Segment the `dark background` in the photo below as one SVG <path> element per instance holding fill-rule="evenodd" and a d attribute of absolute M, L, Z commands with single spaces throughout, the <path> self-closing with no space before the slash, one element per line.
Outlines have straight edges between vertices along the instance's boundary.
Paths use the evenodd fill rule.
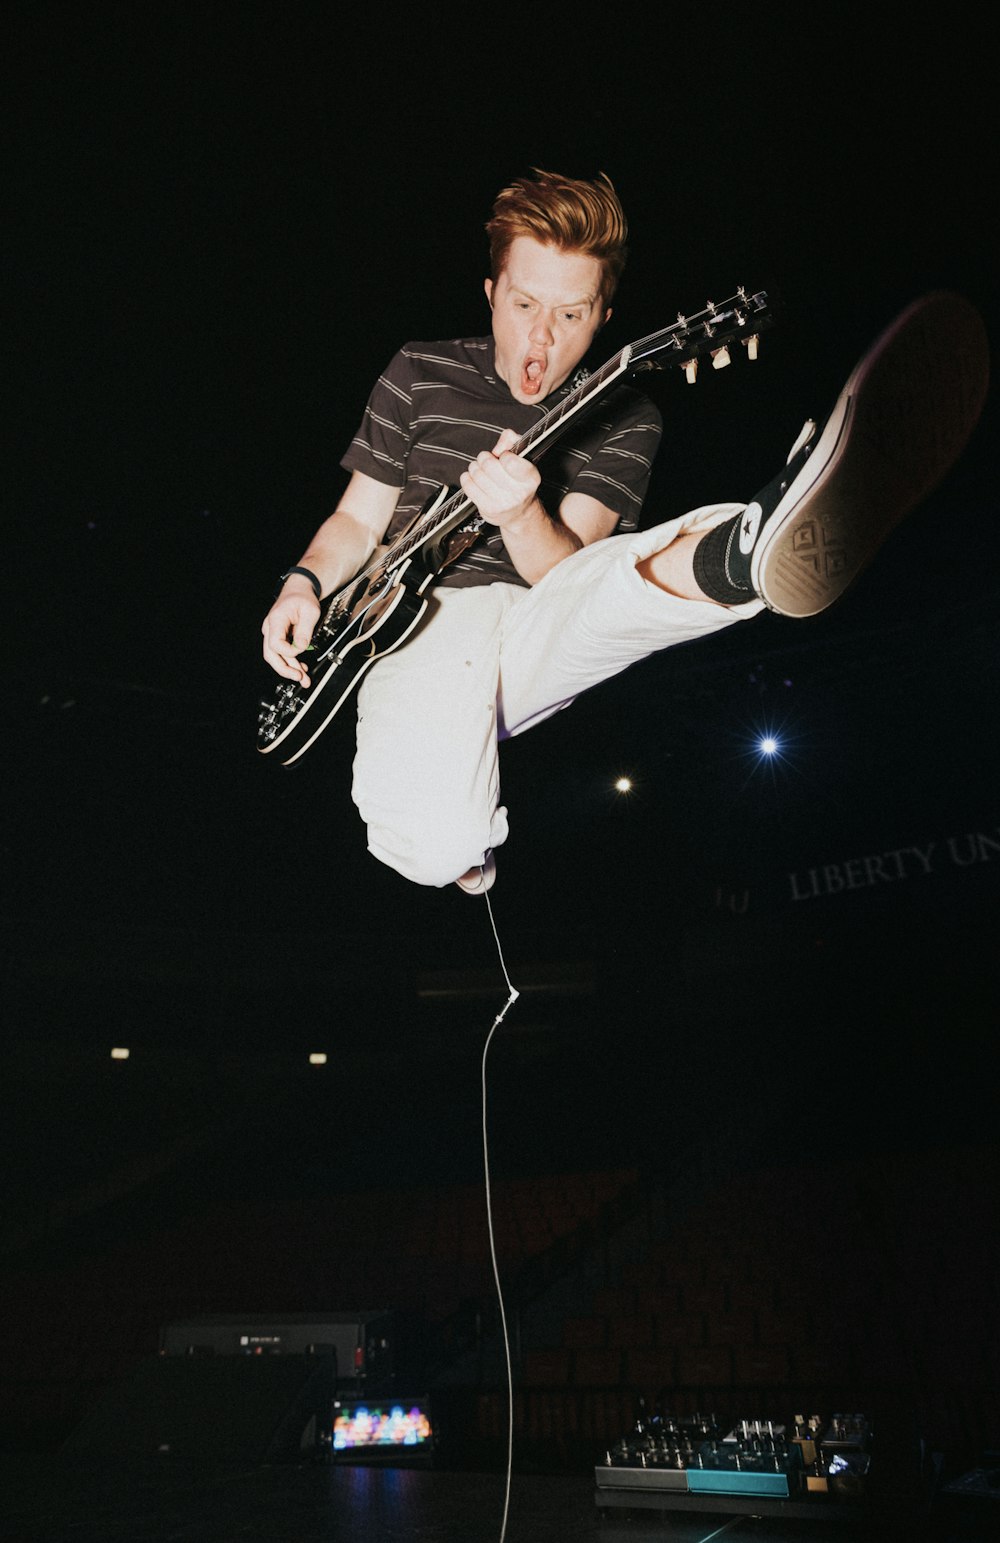
<path fill-rule="evenodd" d="M 613 178 L 632 221 L 631 255 L 603 355 L 742 284 L 781 298 L 757 364 L 651 380 L 667 424 L 647 514 L 656 520 L 718 498 L 748 499 L 782 462 L 806 415 L 824 414 L 868 341 L 914 296 L 941 285 L 969 296 L 996 335 L 994 37 L 959 6 L 922 21 L 769 10 L 388 7 L 362 13 L 208 4 L 13 5 L 8 12 L 4 301 L 8 355 L 7 784 L 8 1031 L 19 1053 L 8 1128 L 21 1206 L 103 1170 L 145 1134 L 104 1065 L 113 1042 L 173 1079 L 192 1110 L 285 1089 L 247 1184 L 330 1184 L 363 1174 L 415 1131 L 427 1170 L 477 1169 L 478 1052 L 507 991 L 487 908 L 454 890 L 421 891 L 373 863 L 349 796 L 351 736 L 335 725 L 295 773 L 256 755 L 256 701 L 268 687 L 257 634 L 279 575 L 333 506 L 344 479 L 338 463 L 376 373 L 402 340 L 485 331 L 485 220 L 498 187 L 534 166 Z M 837 608 L 807 623 L 766 616 L 721 637 L 653 659 L 504 750 L 504 797 L 512 817 L 492 906 L 507 969 L 522 993 L 497 1043 L 494 1153 L 501 1170 L 644 1159 L 689 1136 L 783 1154 L 801 1144 L 922 1144 L 992 1137 L 997 838 L 995 410 L 992 401 L 964 457 Z M 932 872 L 857 890 L 815 894 L 810 870 L 934 842 Z M 329 1051 L 326 1116 L 307 1131 L 281 1078 L 313 1049 Z M 780 735 L 780 755 L 762 762 L 755 745 L 764 729 Z M 637 782 L 628 801 L 610 790 L 622 770 Z"/>

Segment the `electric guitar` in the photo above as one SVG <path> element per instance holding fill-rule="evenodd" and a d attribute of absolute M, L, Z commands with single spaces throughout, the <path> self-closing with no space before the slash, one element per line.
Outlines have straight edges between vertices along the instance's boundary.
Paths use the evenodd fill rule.
<path fill-rule="evenodd" d="M 269 699 L 260 703 L 256 749 L 290 767 L 309 750 L 378 658 L 402 645 L 416 626 L 428 603 L 430 588 L 440 571 L 478 538 L 486 523 L 463 493 L 443 488 L 413 525 L 390 545 L 379 549 L 367 567 L 330 598 L 313 635 L 309 661 L 310 687 L 282 680 Z M 728 344 L 737 340 L 746 346 L 748 358 L 756 358 L 758 333 L 773 320 L 767 293 L 741 290 L 721 304 L 709 303 L 695 316 L 679 315 L 675 324 L 629 344 L 576 387 L 511 446 L 513 453 L 535 460 L 542 448 L 613 386 L 641 371 L 681 366 L 689 382 L 695 381 L 699 357 L 709 354 L 716 369 L 730 363 Z"/>

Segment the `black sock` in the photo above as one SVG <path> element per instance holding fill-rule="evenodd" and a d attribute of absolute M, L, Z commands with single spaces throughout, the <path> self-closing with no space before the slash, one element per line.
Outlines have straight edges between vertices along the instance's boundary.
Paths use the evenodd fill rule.
<path fill-rule="evenodd" d="M 739 537 L 740 524 L 743 518 L 741 513 L 711 529 L 697 545 L 693 554 L 693 571 L 696 582 L 709 598 L 722 604 L 734 604 L 753 599 L 754 591 L 750 582 L 750 557 L 740 552 Z"/>

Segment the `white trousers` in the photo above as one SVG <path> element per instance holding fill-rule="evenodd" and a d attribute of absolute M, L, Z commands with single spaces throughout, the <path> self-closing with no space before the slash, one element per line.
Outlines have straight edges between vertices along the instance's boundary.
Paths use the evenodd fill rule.
<path fill-rule="evenodd" d="M 732 607 L 672 596 L 642 578 L 635 565 L 689 530 L 706 530 L 743 511 L 744 504 L 710 505 L 655 528 L 593 543 L 560 562 L 533 588 L 501 583 L 465 589 L 441 587 L 434 591 L 418 628 L 400 648 L 379 658 L 360 686 L 353 797 L 368 828 L 368 846 L 374 856 L 416 883 L 443 887 L 479 863 L 508 837 L 507 811 L 500 804 L 498 741 L 522 732 L 568 705 L 579 695 L 660 649 L 714 632 L 760 613 L 760 600 Z"/>

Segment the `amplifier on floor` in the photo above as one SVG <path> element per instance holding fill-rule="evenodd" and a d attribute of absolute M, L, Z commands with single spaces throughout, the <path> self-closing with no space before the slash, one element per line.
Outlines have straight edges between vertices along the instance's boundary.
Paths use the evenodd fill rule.
<path fill-rule="evenodd" d="M 346 1385 L 353 1379 L 360 1384 L 385 1383 L 395 1372 L 395 1338 L 392 1312 L 386 1309 L 269 1315 L 251 1314 L 212 1315 L 168 1323 L 160 1332 L 160 1351 L 167 1356 L 222 1356 L 263 1357 L 315 1355 L 334 1355 L 339 1382 Z"/>

